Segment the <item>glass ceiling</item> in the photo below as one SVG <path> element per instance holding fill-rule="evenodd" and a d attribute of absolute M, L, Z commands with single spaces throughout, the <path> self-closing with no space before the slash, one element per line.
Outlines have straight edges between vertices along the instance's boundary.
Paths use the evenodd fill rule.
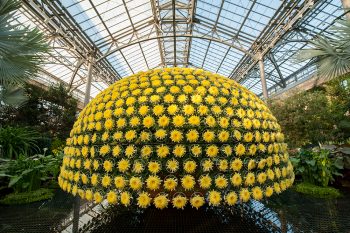
<path fill-rule="evenodd" d="M 202 68 L 235 79 L 260 96 L 262 94 L 259 71 L 257 64 L 258 56 L 263 55 L 268 88 L 270 93 L 279 91 L 313 75 L 316 70 L 313 61 L 298 63 L 293 58 L 295 53 L 301 49 L 307 47 L 307 41 L 322 33 L 327 34 L 327 28 L 344 14 L 340 0 L 295 0 L 291 1 L 271 0 L 119 0 L 25 0 L 16 20 L 27 25 L 40 28 L 47 36 L 53 49 L 47 57 L 43 71 L 36 81 L 46 85 L 62 81 L 68 85 L 76 96 L 82 100 L 84 96 L 88 62 L 92 60 L 93 68 L 91 98 L 116 80 L 140 71 L 159 67 L 180 66 Z"/>

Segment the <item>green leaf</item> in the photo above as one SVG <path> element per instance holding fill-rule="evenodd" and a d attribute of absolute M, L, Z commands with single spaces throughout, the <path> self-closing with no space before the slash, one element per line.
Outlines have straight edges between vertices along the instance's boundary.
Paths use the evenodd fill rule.
<path fill-rule="evenodd" d="M 9 183 L 8 186 L 8 187 L 12 187 L 14 185 L 21 179 L 22 179 L 22 176 L 15 176 L 11 178 Z"/>

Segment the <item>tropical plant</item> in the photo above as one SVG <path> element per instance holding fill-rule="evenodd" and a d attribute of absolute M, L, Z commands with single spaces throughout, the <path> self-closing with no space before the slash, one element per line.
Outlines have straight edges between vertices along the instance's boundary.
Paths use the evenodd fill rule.
<path fill-rule="evenodd" d="M 43 60 L 42 54 L 48 51 L 48 45 L 43 34 L 37 29 L 31 29 L 25 27 L 16 20 L 15 15 L 20 6 L 21 1 L 17 0 L 2 0 L 0 3 L 0 83 L 1 91 L 0 107 L 3 105 L 13 104 L 18 105 L 26 99 L 22 91 L 18 90 L 14 91 L 13 86 L 19 85 L 35 75 L 40 68 Z"/>
<path fill-rule="evenodd" d="M 24 127 L 14 127 L 8 126 L 6 127 L 0 128 L 0 140 L 1 152 L 0 156 L 4 158 L 15 159 L 19 157 L 19 155 L 27 155 L 34 152 L 39 150 L 39 147 L 37 145 L 37 141 L 40 137 L 37 131 Z"/>
<path fill-rule="evenodd" d="M 291 157 L 294 169 L 296 175 L 300 175 L 303 182 L 305 182 L 326 187 L 330 183 L 334 181 L 336 176 L 340 176 L 343 175 L 339 172 L 343 169 L 343 161 L 341 157 L 337 157 L 331 158 L 329 150 L 321 149 L 313 149 L 315 150 L 307 149 L 301 149 L 295 156 Z"/>
<path fill-rule="evenodd" d="M 318 71 L 320 76 L 323 76 L 329 79 L 343 75 L 350 72 L 350 20 L 341 20 L 343 21 L 338 21 L 338 23 L 330 29 L 332 35 L 331 37 L 319 36 L 313 40 L 309 42 L 312 46 L 312 48 L 302 50 L 297 56 L 298 59 L 303 61 L 309 59 L 316 58 L 318 66 Z"/>
<path fill-rule="evenodd" d="M 15 192 L 19 192 L 32 191 L 40 188 L 44 182 L 49 180 L 56 181 L 57 176 L 59 172 L 60 163 L 63 156 L 61 153 L 57 156 L 51 155 L 43 155 L 39 154 L 29 157 L 21 155 L 17 160 L 6 159 L 2 159 L 0 165 L 0 177 L 8 178 L 8 187 L 13 188 Z"/>

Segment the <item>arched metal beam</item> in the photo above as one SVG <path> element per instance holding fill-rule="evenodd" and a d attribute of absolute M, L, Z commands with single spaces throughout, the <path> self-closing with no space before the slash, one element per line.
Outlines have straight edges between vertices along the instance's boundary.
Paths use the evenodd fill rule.
<path fill-rule="evenodd" d="M 255 55 L 240 47 L 226 41 L 218 39 L 213 37 L 192 35 L 188 34 L 183 34 L 185 35 L 175 35 L 176 38 L 182 38 L 180 37 L 187 38 L 192 38 L 206 40 L 214 42 L 220 43 L 238 50 L 253 58 L 254 60 L 258 60 L 258 59 Z M 174 38 L 174 35 L 161 35 L 159 36 L 155 36 L 136 40 L 125 45 L 119 46 L 119 47 L 108 52 L 102 56 L 97 59 L 96 62 L 100 62 L 99 61 L 120 50 L 136 44 L 152 40 L 155 40 L 167 38 Z"/>
<path fill-rule="evenodd" d="M 82 65 L 83 63 L 84 65 L 84 60 L 80 59 L 82 60 L 79 60 L 73 72 L 71 79 L 69 83 L 68 89 L 69 91 L 72 87 L 73 82 L 75 78 L 75 77 L 79 70 Z"/>

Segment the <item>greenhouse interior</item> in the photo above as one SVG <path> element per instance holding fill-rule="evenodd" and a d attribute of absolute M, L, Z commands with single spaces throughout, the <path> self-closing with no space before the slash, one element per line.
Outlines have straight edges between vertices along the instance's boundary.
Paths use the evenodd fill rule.
<path fill-rule="evenodd" d="M 350 0 L 0 0 L 0 233 L 86 233 L 141 233 L 311 232 L 350 233 Z"/>

